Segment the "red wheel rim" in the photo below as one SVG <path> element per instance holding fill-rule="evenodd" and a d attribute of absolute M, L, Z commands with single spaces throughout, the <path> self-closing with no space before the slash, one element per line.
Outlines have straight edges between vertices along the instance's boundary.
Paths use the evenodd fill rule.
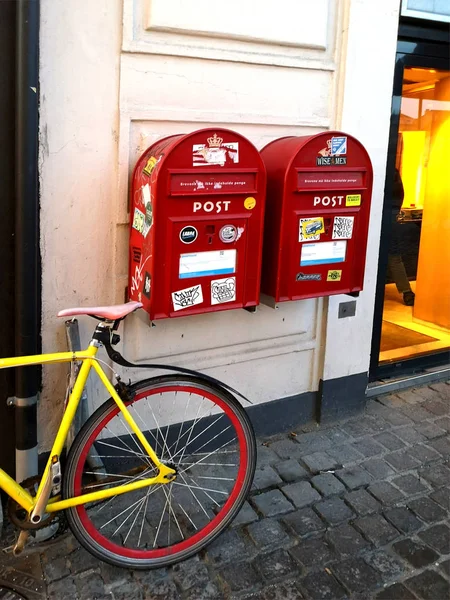
<path fill-rule="evenodd" d="M 99 532 L 90 519 L 84 506 L 82 505 L 75 507 L 78 518 L 88 534 L 98 545 L 114 554 L 127 558 L 145 560 L 161 558 L 180 553 L 202 542 L 226 517 L 236 500 L 244 483 L 248 460 L 248 449 L 243 428 L 236 415 L 222 399 L 207 391 L 202 390 L 201 396 L 210 400 L 220 407 L 234 425 L 238 440 L 240 462 L 235 483 L 229 497 L 226 502 L 214 518 L 202 529 L 187 539 L 176 543 L 166 548 L 159 548 L 140 550 L 128 548 L 114 543 Z M 118 406 L 106 415 L 91 434 L 82 451 L 75 471 L 74 488 L 74 496 L 81 495 L 83 469 L 89 450 L 100 432 L 119 412 Z M 178 386 L 169 385 L 164 387 L 156 388 L 149 395 L 143 392 L 137 393 L 134 399 L 126 404 L 131 404 L 139 400 L 144 396 L 149 397 L 154 394 L 164 392 L 183 392 L 199 394 L 199 389 L 188 385 Z"/>

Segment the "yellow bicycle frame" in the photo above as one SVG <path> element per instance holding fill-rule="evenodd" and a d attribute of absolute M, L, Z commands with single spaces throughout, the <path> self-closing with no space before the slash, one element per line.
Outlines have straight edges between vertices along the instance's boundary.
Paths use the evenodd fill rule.
<path fill-rule="evenodd" d="M 81 361 L 82 365 L 77 376 L 73 389 L 71 393 L 40 483 L 35 497 L 13 480 L 4 470 L 0 469 L 0 487 L 30 514 L 38 503 L 40 498 L 44 491 L 46 480 L 52 465 L 52 457 L 60 457 L 71 425 L 74 419 L 81 396 L 91 369 L 95 370 L 101 381 L 119 408 L 131 429 L 138 439 L 159 472 L 157 476 L 62 500 L 57 497 L 51 498 L 46 505 L 45 512 L 51 513 L 87 503 L 104 499 L 156 484 L 165 484 L 170 482 L 175 471 L 159 461 L 158 457 L 138 426 L 96 359 L 98 348 L 91 344 L 86 351 L 74 352 L 64 352 L 21 357 L 0 359 L 0 369 L 45 364 L 52 364 L 76 361 Z"/>

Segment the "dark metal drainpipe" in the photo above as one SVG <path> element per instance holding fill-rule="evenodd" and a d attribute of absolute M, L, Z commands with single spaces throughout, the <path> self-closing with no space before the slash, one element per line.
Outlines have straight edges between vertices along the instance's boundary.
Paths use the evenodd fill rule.
<path fill-rule="evenodd" d="M 15 350 L 16 356 L 40 353 L 40 295 L 39 208 L 38 175 L 38 137 L 39 71 L 39 28 L 40 0 L 17 0 L 16 29 L 16 187 L 15 228 Z M 16 454 L 16 479 L 20 481 L 38 473 L 37 452 L 37 401 L 41 370 L 37 367 L 16 368 L 15 389 Z"/>

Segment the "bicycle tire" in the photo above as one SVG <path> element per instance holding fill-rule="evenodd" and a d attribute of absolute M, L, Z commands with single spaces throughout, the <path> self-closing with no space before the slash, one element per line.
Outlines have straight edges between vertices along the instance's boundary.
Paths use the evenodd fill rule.
<path fill-rule="evenodd" d="M 129 387 L 130 399 L 125 402 L 137 423 L 162 460 L 176 466 L 178 474 L 175 482 L 158 486 L 151 486 L 116 496 L 106 501 L 66 509 L 68 524 L 77 540 L 93 555 L 115 566 L 136 569 L 147 569 L 165 567 L 194 555 L 217 538 L 239 512 L 251 488 L 256 464 L 256 445 L 254 432 L 249 417 L 238 401 L 227 390 L 190 376 L 168 375 L 139 381 Z M 77 435 L 68 455 L 63 484 L 63 498 L 70 498 L 84 492 L 134 479 L 152 476 L 152 471 L 136 438 L 129 432 L 118 436 L 124 423 L 114 401 L 111 397 L 93 413 Z M 173 407 L 184 405 L 183 421 L 177 411 L 165 416 L 167 423 L 160 426 L 155 415 L 156 403 L 166 414 L 169 404 L 160 400 L 166 392 L 173 397 Z M 88 462 L 92 447 L 102 459 L 105 469 L 95 472 Z M 193 397 L 201 398 L 196 416 L 192 418 Z M 106 510 L 104 516 L 111 519 L 102 525 L 100 512 Z M 199 412 L 206 399 L 208 410 Z M 156 519 L 163 504 L 159 525 Z M 135 461 L 139 467 L 128 468 Z M 211 450 L 217 441 L 218 450 Z M 167 544 L 161 542 L 167 534 Z M 143 531 L 147 537 L 144 544 Z"/>

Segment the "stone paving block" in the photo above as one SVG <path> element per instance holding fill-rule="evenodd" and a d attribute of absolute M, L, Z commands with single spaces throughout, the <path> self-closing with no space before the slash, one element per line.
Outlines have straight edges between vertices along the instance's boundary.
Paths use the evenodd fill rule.
<path fill-rule="evenodd" d="M 343 498 L 351 508 L 359 515 L 364 515 L 373 513 L 379 511 L 381 508 L 381 504 L 372 496 L 364 489 L 360 489 L 349 493 Z"/>
<path fill-rule="evenodd" d="M 350 440 L 350 436 L 338 427 L 333 427 L 323 432 L 331 443 L 331 448 L 344 444 Z"/>
<path fill-rule="evenodd" d="M 424 521 L 429 523 L 442 520 L 446 517 L 446 511 L 434 501 L 427 497 L 422 497 L 408 502 L 408 507 L 417 515 Z"/>
<path fill-rule="evenodd" d="M 139 589 L 134 581 L 126 581 L 114 588 L 114 592 L 109 597 L 115 600 L 130 600 L 131 598 L 134 600 L 143 600 L 144 596 L 143 590 Z M 178 594 L 176 596 L 172 596 L 173 599 L 179 597 Z M 97 600 L 97 596 L 94 597 Z"/>
<path fill-rule="evenodd" d="M 269 517 L 287 513 L 294 509 L 293 505 L 288 501 L 281 491 L 277 489 L 254 496 L 251 498 L 251 502 L 255 505 L 256 509 L 265 517 Z"/>
<path fill-rule="evenodd" d="M 294 532 L 301 536 L 322 531 L 325 529 L 325 524 L 311 508 L 306 508 L 294 512 L 284 517 L 283 520 L 288 526 L 292 528 Z"/>
<path fill-rule="evenodd" d="M 282 480 L 275 470 L 270 465 L 266 465 L 256 469 L 253 482 L 253 489 L 261 490 L 278 485 L 278 484 L 282 483 Z"/>
<path fill-rule="evenodd" d="M 357 466 L 350 467 L 343 469 L 337 470 L 335 474 L 349 489 L 356 489 L 370 484 L 373 480 L 372 476 L 364 469 L 360 466 L 356 465 Z"/>
<path fill-rule="evenodd" d="M 329 455 L 323 452 L 317 452 L 312 454 L 302 456 L 301 459 L 302 461 L 312 473 L 318 473 L 322 471 L 326 471 L 333 470 L 339 466 L 336 460 Z"/>
<path fill-rule="evenodd" d="M 339 581 L 352 593 L 355 592 L 366 592 L 377 587 L 381 580 L 379 574 L 370 566 L 360 558 L 354 558 L 331 566 L 330 568 Z"/>
<path fill-rule="evenodd" d="M 443 507 L 448 511 L 450 511 L 450 489 L 444 488 L 434 492 L 430 494 L 430 498 L 431 498 Z"/>
<path fill-rule="evenodd" d="M 391 481 L 405 493 L 405 494 L 409 495 L 413 495 L 424 492 L 428 491 L 428 489 L 421 481 L 416 475 L 411 474 L 407 474 L 396 478 Z"/>
<path fill-rule="evenodd" d="M 386 414 L 383 414 L 383 419 L 395 427 L 399 427 L 403 426 L 412 425 L 414 422 L 406 416 L 406 415 L 396 408 L 390 408 Z"/>
<path fill-rule="evenodd" d="M 436 422 L 431 424 L 426 424 L 420 425 L 416 427 L 417 431 L 427 439 L 434 439 L 441 436 L 445 434 L 445 430 L 440 427 L 436 425 Z"/>
<path fill-rule="evenodd" d="M 396 392 L 395 395 L 409 405 L 415 405 L 420 404 L 424 402 L 425 398 L 418 393 L 415 389 L 407 389 L 407 390 Z"/>
<path fill-rule="evenodd" d="M 435 398 L 426 401 L 422 406 L 433 415 L 440 416 L 445 416 L 449 414 L 449 409 L 448 405 L 444 402 Z"/>
<path fill-rule="evenodd" d="M 382 454 L 385 450 L 383 446 L 379 444 L 371 438 L 364 438 L 357 441 L 352 444 L 353 449 L 354 448 L 365 457 L 370 457 Z"/>
<path fill-rule="evenodd" d="M 265 579 L 270 579 L 286 577 L 300 571 L 300 568 L 294 559 L 290 556 L 286 550 L 277 550 L 269 554 L 260 555 L 255 559 L 254 564 Z"/>
<path fill-rule="evenodd" d="M 77 588 L 74 579 L 71 577 L 66 577 L 66 578 L 55 581 L 49 584 L 47 589 L 48 595 L 49 600 L 74 600 L 78 598 Z"/>
<path fill-rule="evenodd" d="M 146 588 L 150 589 L 154 587 L 156 583 L 160 582 L 168 579 L 168 574 L 169 572 L 167 568 L 157 568 L 157 569 L 133 571 L 133 578 L 137 580 L 140 586 Z M 179 570 L 184 563 L 179 563 L 180 566 L 174 566 L 173 569 L 175 573 Z M 190 568 L 191 562 L 195 560 L 195 556 L 194 558 L 184 561 L 188 564 L 188 568 Z M 116 570 L 116 574 L 118 569 L 115 567 L 111 567 Z M 103 574 L 101 578 L 104 578 Z M 199 562 L 197 559 L 197 563 Z"/>
<path fill-rule="evenodd" d="M 450 559 L 447 559 L 439 564 L 437 568 L 449 578 L 450 578 Z"/>
<path fill-rule="evenodd" d="M 442 464 L 434 464 L 421 468 L 419 471 L 419 476 L 424 479 L 435 487 L 441 487 L 448 484 L 450 481 L 450 469 Z"/>
<path fill-rule="evenodd" d="M 427 544 L 442 554 L 450 554 L 450 528 L 445 524 L 439 524 L 433 526 L 426 530 L 419 533 L 419 537 Z"/>
<path fill-rule="evenodd" d="M 376 419 L 370 416 L 360 417 L 341 425 L 341 429 L 346 433 L 351 436 L 357 438 L 370 434 L 378 432 L 379 430 L 376 425 Z"/>
<path fill-rule="evenodd" d="M 430 564 L 438 559 L 439 555 L 434 550 L 422 543 L 409 539 L 405 539 L 393 544 L 393 550 L 413 567 L 419 569 Z"/>
<path fill-rule="evenodd" d="M 434 422 L 436 426 L 446 431 L 446 432 L 450 432 L 450 418 L 446 417 L 438 419 Z"/>
<path fill-rule="evenodd" d="M 200 561 L 198 555 L 191 558 L 175 565 L 174 564 L 173 570 L 174 578 L 176 579 L 183 590 L 188 590 L 195 586 L 200 586 L 206 583 L 210 578 L 208 570 L 203 562 Z M 152 590 L 152 583 L 146 582 L 149 590 Z"/>
<path fill-rule="evenodd" d="M 257 592 L 244 597 L 243 600 L 302 600 L 304 597 L 299 590 L 295 579 L 290 581 L 279 582 L 267 586 Z"/>
<path fill-rule="evenodd" d="M 278 457 L 275 462 L 279 462 L 279 458 L 280 459 L 298 458 L 301 453 L 301 447 L 297 443 L 290 439 L 285 438 L 271 443 L 269 448 L 274 451 Z"/>
<path fill-rule="evenodd" d="M 437 382 L 429 385 L 429 388 L 439 393 L 441 397 L 445 400 L 450 400 L 450 386 L 444 382 Z"/>
<path fill-rule="evenodd" d="M 441 459 L 440 454 L 433 449 L 428 446 L 423 444 L 419 444 L 409 449 L 409 454 L 421 462 L 422 464 L 430 462 Z"/>
<path fill-rule="evenodd" d="M 314 476 L 311 480 L 312 485 L 324 496 L 326 497 L 339 494 L 346 490 L 345 486 L 331 473 L 326 473 Z"/>
<path fill-rule="evenodd" d="M 417 427 L 403 427 L 405 428 L 395 429 L 395 435 L 407 444 L 413 444 L 420 443 L 425 441 L 425 437 L 419 432 Z M 429 423 L 428 422 L 420 424 L 422 426 Z"/>
<path fill-rule="evenodd" d="M 62 556 L 61 557 L 57 557 L 50 561 L 46 561 L 43 565 L 43 569 L 46 581 L 50 583 L 56 580 L 66 577 L 71 574 L 71 572 L 67 565 L 66 557 Z"/>
<path fill-rule="evenodd" d="M 300 481 L 300 482 L 289 484 L 283 487 L 282 491 L 297 508 L 302 508 L 316 501 L 321 499 L 320 494 L 313 488 L 309 482 L 305 481 Z"/>
<path fill-rule="evenodd" d="M 368 491 L 377 499 L 384 504 L 390 505 L 399 501 L 404 498 L 404 494 L 388 482 L 377 482 L 368 487 Z"/>
<path fill-rule="evenodd" d="M 420 465 L 420 462 L 409 454 L 407 451 L 399 451 L 392 453 L 388 454 L 384 457 L 387 462 L 398 471 L 405 471 L 410 470 L 416 468 Z"/>
<path fill-rule="evenodd" d="M 312 454 L 316 452 L 321 452 L 326 450 L 332 446 L 333 442 L 331 438 L 328 434 L 328 432 L 311 432 L 299 435 L 294 439 L 299 445 L 301 449 L 301 453 L 307 455 Z M 341 431 L 342 439 L 344 435 Z"/>
<path fill-rule="evenodd" d="M 349 444 L 344 444 L 339 446 L 333 447 L 327 450 L 327 454 L 328 454 L 340 465 L 344 467 L 345 466 L 361 460 L 364 456 L 358 452 L 354 447 Z"/>
<path fill-rule="evenodd" d="M 372 567 L 381 574 L 384 581 L 397 578 L 407 570 L 403 562 L 402 562 L 384 550 L 380 550 L 368 555 L 364 557 L 364 560 Z"/>
<path fill-rule="evenodd" d="M 326 538 L 339 554 L 345 556 L 352 556 L 360 552 L 369 548 L 370 544 L 363 538 L 361 534 L 357 531 L 349 524 L 346 523 L 327 531 Z"/>
<path fill-rule="evenodd" d="M 307 471 L 301 466 L 297 460 L 293 459 L 289 459 L 284 461 L 276 463 L 274 466 L 277 471 L 283 480 L 287 482 L 290 482 L 307 477 L 308 475 Z"/>
<path fill-rule="evenodd" d="M 248 532 L 251 538 L 258 550 L 274 549 L 289 544 L 290 538 L 280 523 L 272 519 L 264 519 L 264 520 L 254 523 L 248 527 Z"/>
<path fill-rule="evenodd" d="M 404 447 L 405 443 L 397 437 L 394 433 L 390 432 L 383 432 L 383 433 L 376 435 L 373 439 L 380 444 L 381 444 L 388 450 L 393 451 L 398 450 Z"/>
<path fill-rule="evenodd" d="M 428 444 L 434 448 L 438 452 L 445 457 L 450 456 L 450 437 L 446 436 L 429 441 Z"/>
<path fill-rule="evenodd" d="M 96 560 L 92 555 L 82 548 L 78 548 L 68 556 L 68 567 L 72 575 L 75 574 L 92 569 L 94 565 L 93 564 Z"/>
<path fill-rule="evenodd" d="M 309 597 L 315 600 L 341 600 L 348 597 L 347 596 L 346 592 L 333 576 L 324 571 L 316 573 L 311 573 L 300 582 L 301 587 L 305 589 Z"/>
<path fill-rule="evenodd" d="M 410 419 L 416 423 L 422 423 L 431 418 L 431 414 L 419 405 L 415 405 L 413 406 L 405 406 L 401 408 L 402 412 L 407 415 Z"/>
<path fill-rule="evenodd" d="M 238 592 L 251 589 L 260 583 L 260 577 L 256 570 L 250 563 L 243 562 L 241 563 L 234 563 L 222 569 L 218 572 L 219 577 L 232 592 Z"/>
<path fill-rule="evenodd" d="M 401 583 L 395 583 L 377 594 L 376 600 L 417 600 L 417 596 L 416 596 Z"/>
<path fill-rule="evenodd" d="M 361 531 L 364 536 L 376 546 L 382 546 L 390 542 L 399 537 L 399 532 L 380 515 L 376 514 L 371 516 L 361 517 L 355 520 L 354 524 L 357 529 Z"/>
<path fill-rule="evenodd" d="M 80 597 L 82 599 L 93 598 L 97 598 L 105 593 L 104 584 L 99 574 L 91 571 L 84 571 L 74 576 L 74 580 Z"/>
<path fill-rule="evenodd" d="M 248 524 L 254 522 L 258 520 L 258 516 L 248 502 L 247 500 L 235 518 L 232 523 L 232 527 L 235 527 Z"/>
<path fill-rule="evenodd" d="M 279 456 L 275 453 L 273 449 L 265 445 L 259 444 L 257 446 L 257 466 L 261 466 L 273 464 L 279 461 Z"/>
<path fill-rule="evenodd" d="M 353 517 L 354 515 L 350 508 L 345 503 L 341 498 L 333 498 L 331 499 L 322 501 L 314 505 L 314 508 L 322 518 L 332 525 L 338 524 Z"/>
<path fill-rule="evenodd" d="M 190 589 L 184 598 L 187 600 L 225 600 L 225 596 L 220 592 L 218 587 L 215 582 L 210 581 L 205 585 L 197 586 Z M 152 600 L 156 598 L 159 600 L 173 600 L 181 598 L 177 593 L 176 597 L 172 595 L 168 596 L 161 594 L 155 597 L 153 589 L 151 591 L 151 595 L 147 597 Z M 169 583 L 173 586 L 172 582 Z"/>
<path fill-rule="evenodd" d="M 206 552 L 209 563 L 210 562 L 214 565 L 221 565 L 233 561 L 239 562 L 239 561 L 250 558 L 254 552 L 250 546 L 237 531 L 229 529 L 223 532 L 219 537 L 208 546 Z"/>
<path fill-rule="evenodd" d="M 395 471 L 382 459 L 371 459 L 361 463 L 361 466 L 365 468 L 373 477 L 376 481 L 377 480 L 383 479 L 391 476 L 395 474 Z"/>
<path fill-rule="evenodd" d="M 396 508 L 393 508 L 384 512 L 384 515 L 388 521 L 389 521 L 398 529 L 404 533 L 408 534 L 416 531 L 421 528 L 423 524 L 411 511 L 404 507 L 400 507 Z"/>
<path fill-rule="evenodd" d="M 291 555 L 302 564 L 305 568 L 322 569 L 331 561 L 336 557 L 336 555 L 323 538 L 307 540 L 294 547 L 290 551 Z"/>
<path fill-rule="evenodd" d="M 439 600 L 447 599 L 450 594 L 450 585 L 448 581 L 444 579 L 441 575 L 432 570 L 428 570 L 405 581 L 404 584 L 412 590 L 417 595 L 425 600 Z"/>

